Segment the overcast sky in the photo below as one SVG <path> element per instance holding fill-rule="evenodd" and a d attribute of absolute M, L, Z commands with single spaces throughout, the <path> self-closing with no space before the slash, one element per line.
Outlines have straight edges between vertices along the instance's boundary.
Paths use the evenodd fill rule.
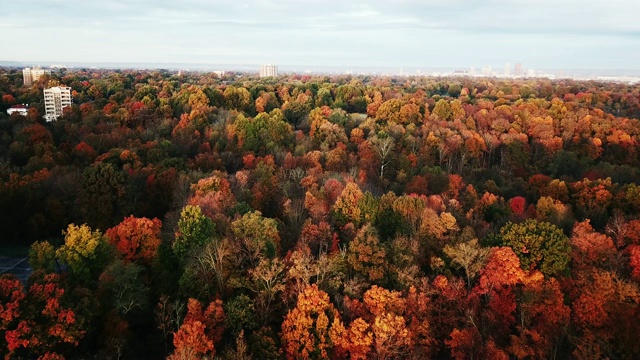
<path fill-rule="evenodd" d="M 0 60 L 70 62 L 153 62 L 231 64 L 255 64 L 266 63 L 300 65 L 360 66 L 469 67 L 521 62 L 525 67 L 554 68 L 640 69 L 640 0 L 384 0 L 353 1 L 345 0 L 185 0 L 0 0 Z"/>

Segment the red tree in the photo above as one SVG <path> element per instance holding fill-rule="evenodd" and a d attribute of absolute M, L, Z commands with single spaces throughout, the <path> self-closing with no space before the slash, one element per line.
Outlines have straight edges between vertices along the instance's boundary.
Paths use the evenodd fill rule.
<path fill-rule="evenodd" d="M 175 352 L 168 358 L 174 360 L 184 360 L 202 358 L 213 358 L 216 352 L 215 348 L 215 344 L 221 340 L 224 329 L 224 321 L 225 315 L 222 306 L 222 302 L 218 300 L 211 302 L 207 308 L 203 311 L 202 304 L 197 300 L 193 299 L 189 299 L 187 307 L 188 311 L 183 323 L 179 329 L 174 335 L 174 340 Z"/>
<path fill-rule="evenodd" d="M 107 230 L 106 234 L 110 241 L 116 248 L 126 261 L 141 261 L 149 266 L 155 257 L 160 243 L 161 230 L 162 222 L 156 218 L 152 220 L 147 218 L 137 218 L 133 216 L 129 216 L 116 226 Z"/>
<path fill-rule="evenodd" d="M 51 358 L 55 358 L 55 352 L 68 346 L 77 346 L 79 340 L 83 337 L 82 322 L 76 318 L 76 314 L 68 305 L 70 300 L 65 294 L 65 290 L 59 285 L 60 277 L 56 274 L 50 274 L 35 280 L 26 294 L 22 294 L 21 287 L 17 279 L 10 277 L 0 277 L 0 298 L 2 302 L 0 306 L 0 329 L 4 334 L 6 354 L 5 358 L 28 358 L 40 356 Z"/>

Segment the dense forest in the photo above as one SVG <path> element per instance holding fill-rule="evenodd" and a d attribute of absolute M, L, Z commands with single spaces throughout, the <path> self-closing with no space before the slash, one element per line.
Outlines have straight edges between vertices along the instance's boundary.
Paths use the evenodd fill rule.
<path fill-rule="evenodd" d="M 126 70 L 61 69 L 25 87 L 20 69 L 0 69 L 0 245 L 29 246 L 29 261 L 34 271 L 26 285 L 7 273 L 0 277 L 0 352 L 7 359 L 163 359 L 417 359 L 440 358 L 463 359 L 638 359 L 640 351 L 640 85 L 539 79 L 315 76 L 295 75 L 262 79 L 249 75 Z M 58 121 L 44 123 L 43 89 L 58 84 L 72 87 L 73 104 Z M 6 109 L 16 104 L 30 104 L 27 116 L 7 115 Z"/>

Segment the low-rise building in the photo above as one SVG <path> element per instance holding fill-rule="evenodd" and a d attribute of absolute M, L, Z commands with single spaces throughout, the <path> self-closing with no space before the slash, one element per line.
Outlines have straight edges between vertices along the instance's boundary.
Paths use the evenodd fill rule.
<path fill-rule="evenodd" d="M 24 104 L 20 104 L 12 106 L 8 109 L 7 110 L 7 114 L 11 115 L 15 113 L 17 113 L 19 115 L 26 116 L 28 112 L 28 106 Z"/>

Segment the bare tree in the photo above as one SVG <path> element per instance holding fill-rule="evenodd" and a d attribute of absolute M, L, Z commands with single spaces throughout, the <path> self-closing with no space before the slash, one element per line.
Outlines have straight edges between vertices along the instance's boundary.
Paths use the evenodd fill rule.
<path fill-rule="evenodd" d="M 448 245 L 444 248 L 445 254 L 451 258 L 453 263 L 459 268 L 464 269 L 467 280 L 467 286 L 469 290 L 475 278 L 483 267 L 487 260 L 490 250 L 487 248 L 480 247 L 476 238 L 466 243 L 460 243 L 454 246 Z"/>
<path fill-rule="evenodd" d="M 389 164 L 390 160 L 390 156 L 394 148 L 395 143 L 393 137 L 385 137 L 383 138 L 375 136 L 369 140 L 374 150 L 380 159 L 381 163 L 380 168 L 380 178 L 383 178 L 384 172 L 385 167 Z"/>
<path fill-rule="evenodd" d="M 185 311 L 185 304 L 176 299 L 171 299 L 170 297 L 163 295 L 160 299 L 156 307 L 156 322 L 160 331 L 162 329 L 166 356 L 169 354 L 168 349 L 167 338 L 169 334 L 177 332 L 182 322 Z"/>

